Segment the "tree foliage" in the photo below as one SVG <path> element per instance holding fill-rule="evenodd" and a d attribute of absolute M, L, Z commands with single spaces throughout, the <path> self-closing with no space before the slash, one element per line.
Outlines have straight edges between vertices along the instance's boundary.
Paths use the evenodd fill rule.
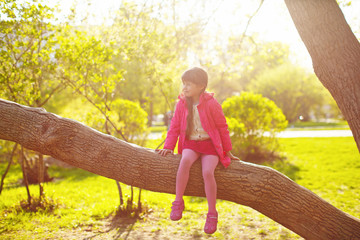
<path fill-rule="evenodd" d="M 59 68 L 54 57 L 57 47 L 57 37 L 58 28 L 49 21 L 54 18 L 54 9 L 48 7 L 41 2 L 33 1 L 22 3 L 16 0 L 0 1 L 1 14 L 2 18 L 0 25 L 1 32 L 0 37 L 0 87 L 5 90 L 0 92 L 0 96 L 30 106 L 41 107 L 45 105 L 55 93 L 60 91 L 64 88 L 57 72 Z M 39 184 L 40 190 L 39 199 L 41 200 L 44 194 L 42 183 L 47 173 L 43 160 L 43 156 L 39 153 L 33 166 L 37 170 L 33 176 Z M 20 158 L 24 177 L 24 181 L 28 194 L 28 204 L 32 204 L 32 197 L 29 190 L 28 183 L 28 179 L 31 175 L 30 169 L 31 161 L 26 157 L 26 153 L 21 145 Z M 9 161 L 7 171 L 3 174 L 3 180 L 12 162 L 13 161 Z"/>
<path fill-rule="evenodd" d="M 117 118 L 115 121 L 119 124 L 119 128 L 123 130 L 124 135 L 131 141 L 138 139 L 145 135 L 146 137 L 147 127 L 147 113 L 141 108 L 139 104 L 128 100 L 117 99 L 113 104 L 113 111 L 116 112 Z"/>
<path fill-rule="evenodd" d="M 179 82 L 181 72 L 184 68 L 184 64 L 181 61 L 181 54 L 178 50 L 178 39 L 174 37 L 175 33 L 172 26 L 167 25 L 161 20 L 155 17 L 154 6 L 140 8 L 138 4 L 125 1 L 116 13 L 114 23 L 103 36 L 114 41 L 114 43 L 120 54 L 113 59 L 113 64 L 118 68 L 127 69 L 124 73 L 124 81 L 117 85 L 117 94 L 123 98 L 139 102 L 143 108 L 147 111 L 149 118 L 149 124 L 151 124 L 152 115 L 166 112 L 167 110 L 172 109 L 180 86 L 175 82 Z"/>
<path fill-rule="evenodd" d="M 58 66 L 54 58 L 57 42 L 56 38 L 57 28 L 48 21 L 53 18 L 53 10 L 40 2 L 36 4 L 31 2 L 20 3 L 14 0 L 0 2 L 2 17 L 0 24 L 1 35 L 0 36 L 0 66 L 0 81 L 3 91 L 0 92 L 0 96 L 5 98 L 32 106 L 41 107 L 51 98 L 54 93 L 62 89 L 62 86 L 57 74 Z"/>
<path fill-rule="evenodd" d="M 148 132 L 147 121 L 148 123 L 147 115 L 146 111 L 141 108 L 139 103 L 133 102 L 129 100 L 123 99 L 115 99 L 111 104 L 111 111 L 107 112 L 109 120 L 115 125 L 115 128 L 106 125 L 106 118 L 101 114 L 99 114 L 98 110 L 94 108 L 89 108 L 89 110 L 86 114 L 86 125 L 92 126 L 101 131 L 112 135 L 119 138 L 123 137 L 119 134 L 119 130 L 123 134 L 128 141 L 140 145 L 144 145 Z"/>
<path fill-rule="evenodd" d="M 295 122 L 301 115 L 306 121 L 310 120 L 310 115 L 312 114 L 320 117 L 319 111 L 324 103 L 326 91 L 314 74 L 307 73 L 303 68 L 295 66 L 289 63 L 288 64 L 284 64 L 266 71 L 257 76 L 255 80 L 251 82 L 249 89 L 254 92 L 259 93 L 275 102 L 282 110 L 289 122 Z"/>
<path fill-rule="evenodd" d="M 107 102 L 114 98 L 114 93 L 116 85 L 123 80 L 122 74 L 124 70 L 122 69 L 116 69 L 111 62 L 111 60 L 116 54 L 115 50 L 112 46 L 112 43 L 106 45 L 100 40 L 92 36 L 87 35 L 86 32 L 78 30 L 68 25 L 62 27 L 61 35 L 58 37 L 59 41 L 59 48 L 56 53 L 56 58 L 61 68 L 61 77 L 65 83 L 69 86 L 76 92 L 81 94 L 95 105 L 100 111 L 105 112 L 108 107 L 106 104 L 102 104 L 104 101 Z"/>
<path fill-rule="evenodd" d="M 215 59 L 213 58 L 206 59 L 206 54 L 203 61 L 209 70 L 209 74 L 212 78 L 209 87 L 221 95 L 221 100 L 225 100 L 226 98 L 242 91 L 247 90 L 249 84 L 260 74 L 268 69 L 274 68 L 284 63 L 289 61 L 289 47 L 281 42 L 269 42 L 258 40 L 256 35 L 241 40 L 243 36 L 230 36 L 226 47 L 217 47 L 216 50 L 217 54 Z M 239 44 L 240 40 L 243 44 Z"/>

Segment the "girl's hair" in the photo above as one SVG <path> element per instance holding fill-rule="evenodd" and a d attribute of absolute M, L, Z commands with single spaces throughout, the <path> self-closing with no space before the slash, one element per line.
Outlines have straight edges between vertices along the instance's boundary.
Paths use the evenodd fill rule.
<path fill-rule="evenodd" d="M 203 92 L 204 92 L 207 86 L 208 82 L 208 76 L 206 71 L 201 68 L 197 67 L 195 67 L 185 71 L 182 75 L 182 82 L 191 82 L 197 85 L 204 86 L 202 93 Z M 187 119 L 186 136 L 187 138 L 191 134 L 193 127 L 193 103 L 192 98 L 186 97 L 186 100 L 188 112 Z"/>

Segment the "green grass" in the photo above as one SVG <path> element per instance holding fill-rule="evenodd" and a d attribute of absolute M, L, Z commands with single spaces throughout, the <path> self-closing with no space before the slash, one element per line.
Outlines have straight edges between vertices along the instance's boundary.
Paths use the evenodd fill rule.
<path fill-rule="evenodd" d="M 94 239 L 114 239 L 116 235 L 121 239 L 128 237 L 132 239 L 142 236 L 149 239 L 157 237 L 163 239 L 299 239 L 300 237 L 263 215 L 247 207 L 224 201 L 218 201 L 218 209 L 220 216 L 217 232 L 212 236 L 205 235 L 202 230 L 205 219 L 207 207 L 205 199 L 185 197 L 186 210 L 183 219 L 178 222 L 169 221 L 170 205 L 174 195 L 143 191 L 143 202 L 152 210 L 143 220 L 120 219 L 113 218 L 119 199 L 115 181 L 78 169 L 66 169 L 52 166 L 49 171 L 50 176 L 55 177 L 55 181 L 45 184 L 46 195 L 59 203 L 59 208 L 50 213 L 43 212 L 31 213 L 14 210 L 21 200 L 26 199 L 26 189 L 18 183 L 22 177 L 19 166 L 13 166 L 5 182 L 5 188 L 0 197 L 0 239 L 28 239 L 30 235 L 32 239 L 83 239 L 88 236 Z M 358 218 L 360 217 L 360 157 L 353 138 L 303 138 L 299 139 L 279 139 L 286 158 L 283 162 L 272 163 L 271 166 L 286 174 L 298 183 L 314 192 L 338 208 Z M 148 141 L 148 147 L 158 146 L 158 140 Z M 31 191 L 33 195 L 38 195 L 38 186 L 31 186 Z M 125 195 L 130 195 L 130 187 L 122 185 Z M 4 171 L 6 164 L 0 164 L 0 174 Z"/>
<path fill-rule="evenodd" d="M 283 147 L 283 151 L 286 153 L 289 163 L 299 168 L 293 175 L 297 183 L 311 190 L 335 206 L 348 213 L 360 219 L 360 156 L 353 137 L 344 137 L 342 138 L 320 138 L 314 139 L 310 138 L 300 139 L 280 139 L 280 142 Z"/>

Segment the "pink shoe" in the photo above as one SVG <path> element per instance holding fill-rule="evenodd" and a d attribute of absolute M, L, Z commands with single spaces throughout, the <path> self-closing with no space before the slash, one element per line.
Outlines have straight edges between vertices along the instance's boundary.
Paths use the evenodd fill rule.
<path fill-rule="evenodd" d="M 170 216 L 171 220 L 176 221 L 180 220 L 182 217 L 182 213 L 184 209 L 184 202 L 183 200 L 181 201 L 174 201 L 172 204 L 172 210 Z"/>
<path fill-rule="evenodd" d="M 208 213 L 207 216 L 206 222 L 204 228 L 204 232 L 208 234 L 214 234 L 212 233 L 216 232 L 217 228 L 218 217 L 218 213 L 217 212 L 215 213 Z"/>

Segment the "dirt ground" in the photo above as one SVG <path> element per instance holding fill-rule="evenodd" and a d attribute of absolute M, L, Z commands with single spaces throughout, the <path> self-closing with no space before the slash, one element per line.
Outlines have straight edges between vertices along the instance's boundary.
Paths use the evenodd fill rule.
<path fill-rule="evenodd" d="M 113 217 L 97 222 L 97 226 L 84 226 L 80 228 L 59 232 L 54 236 L 58 239 L 73 239 L 96 240 L 123 239 L 133 240 L 154 239 L 170 240 L 177 239 L 208 239 L 212 236 L 205 236 L 206 234 L 202 237 L 195 237 L 192 235 L 188 235 L 184 234 L 184 231 L 178 231 L 178 225 L 175 223 L 168 226 L 162 229 L 156 226 L 159 219 L 150 213 L 145 220 L 141 220 L 125 218 Z"/>
<path fill-rule="evenodd" d="M 249 226 L 241 226 L 235 231 L 238 233 L 232 232 L 231 236 L 227 236 L 222 234 L 218 235 L 208 235 L 204 233 L 202 227 L 202 222 L 197 225 L 192 227 L 191 231 L 182 230 L 181 222 L 171 222 L 165 226 L 159 224 L 160 219 L 153 214 L 149 214 L 144 220 L 139 220 L 126 218 L 112 217 L 97 222 L 95 226 L 85 226 L 74 229 L 58 232 L 50 239 L 73 239 L 96 240 L 124 239 L 131 240 L 157 239 L 161 240 L 186 239 L 237 239 L 241 240 L 274 239 L 294 239 L 288 235 L 288 231 L 284 228 L 280 229 L 278 233 L 274 233 L 270 235 L 258 233 L 257 228 L 258 227 L 256 222 Z M 220 234 L 222 229 L 217 229 Z M 303 238 L 296 237 L 296 239 L 301 239 Z"/>

